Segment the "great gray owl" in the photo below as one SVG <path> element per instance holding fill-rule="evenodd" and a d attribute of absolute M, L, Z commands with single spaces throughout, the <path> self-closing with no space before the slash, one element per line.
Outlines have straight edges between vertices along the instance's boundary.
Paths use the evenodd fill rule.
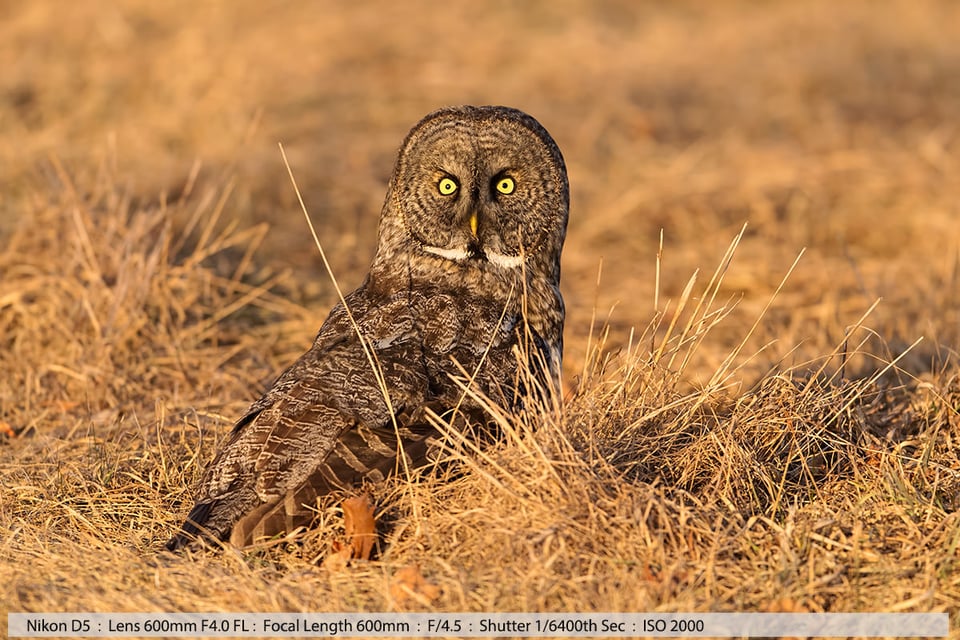
<path fill-rule="evenodd" d="M 427 408 L 458 426 L 484 421 L 480 406 L 463 393 L 465 383 L 511 410 L 530 392 L 520 370 L 534 370 L 547 388 L 556 384 L 561 359 L 564 307 L 559 286 L 561 253 L 568 218 L 569 184 L 561 152 L 548 132 L 532 117 L 513 108 L 463 106 L 436 110 L 413 127 L 401 145 L 380 218 L 378 248 L 365 282 L 332 310 L 312 345 L 239 420 L 204 474 L 197 501 L 178 534 L 166 544 L 171 551 L 198 537 L 228 540 L 238 546 L 309 523 L 317 495 L 381 479 L 401 466 L 401 450 L 413 467 L 425 463 L 427 441 L 438 433 L 426 416 Z"/>

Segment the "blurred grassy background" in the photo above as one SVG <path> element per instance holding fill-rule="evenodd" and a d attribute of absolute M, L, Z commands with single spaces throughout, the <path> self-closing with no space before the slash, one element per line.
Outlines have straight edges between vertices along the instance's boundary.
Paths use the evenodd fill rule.
<path fill-rule="evenodd" d="M 275 2 L 58 3 L 5 3 L 0 10 L 0 174 L 3 178 L 0 222 L 7 228 L 19 218 L 23 195 L 50 188 L 42 174 L 51 153 L 79 173 L 103 161 L 138 198 L 178 192 L 196 159 L 203 177 L 236 177 L 227 217 L 247 223 L 266 221 L 272 226 L 260 257 L 316 286 L 318 321 L 332 299 L 278 154 L 276 142 L 283 142 L 338 275 L 349 288 L 360 281 L 376 244 L 373 230 L 396 149 L 408 127 L 428 111 L 449 103 L 503 103 L 530 111 L 555 135 L 569 163 L 574 195 L 563 283 L 570 307 L 570 345 L 576 350 L 596 301 L 601 314 L 618 302 L 615 325 L 644 324 L 653 312 L 654 263 L 659 231 L 664 230 L 663 294 L 675 297 L 694 268 L 711 268 L 744 221 L 749 227 L 728 283 L 731 294 L 744 294 L 743 316 L 751 320 L 802 247 L 809 250 L 781 300 L 782 317 L 761 338 L 832 346 L 876 297 L 885 299 L 871 324 L 888 338 L 910 342 L 922 333 L 955 344 L 958 331 L 956 264 L 960 233 L 957 131 L 960 108 L 960 8 L 954 2 L 644 3 L 613 1 L 589 2 L 359 4 Z M 601 259 L 604 284 L 594 286 Z"/>
<path fill-rule="evenodd" d="M 417 534 L 398 532 L 388 561 L 417 559 L 444 584 L 446 610 L 552 607 L 866 609 L 898 603 L 899 610 L 958 610 L 956 502 L 941 502 L 941 487 L 958 486 L 948 461 L 957 457 L 956 352 L 960 337 L 960 2 L 676 2 L 590 1 L 399 3 L 204 1 L 37 2 L 0 2 L 0 367 L 0 426 L 38 436 L 4 444 L 0 596 L 18 609 L 381 608 L 379 564 L 347 578 L 318 576 L 308 556 L 247 565 L 229 556 L 156 561 L 155 554 L 175 523 L 216 440 L 263 385 L 305 348 L 335 300 L 276 147 L 282 143 L 343 288 L 359 285 L 374 251 L 376 222 L 395 153 L 408 127 L 444 104 L 507 104 L 530 112 L 553 134 L 567 158 L 573 199 L 562 277 L 568 312 L 565 367 L 572 387 L 584 364 L 592 318 L 610 322 L 612 349 L 677 301 L 693 271 L 701 269 L 694 301 L 744 223 L 748 227 L 716 296 L 731 314 L 702 341 L 682 375 L 687 385 L 708 379 L 748 333 L 799 253 L 805 253 L 736 362 L 769 345 L 732 378 L 733 409 L 700 416 L 701 399 L 683 400 L 671 428 L 687 429 L 690 415 L 704 428 L 702 452 L 736 424 L 761 423 L 771 441 L 769 465 L 775 475 L 784 424 L 822 429 L 821 406 L 852 416 L 846 388 L 784 392 L 767 415 L 736 396 L 777 363 L 819 366 L 878 298 L 852 344 L 873 335 L 849 373 L 875 370 L 923 337 L 902 361 L 897 395 L 861 409 L 892 449 L 857 459 L 853 482 L 813 488 L 819 503 L 762 531 L 751 511 L 779 518 L 764 505 L 731 510 L 710 492 L 679 502 L 647 476 L 593 501 L 610 483 L 549 485 L 540 503 L 514 505 L 478 478 L 421 490 Z M 688 451 L 663 462 L 663 479 L 709 474 L 752 480 L 749 431 L 741 459 L 717 452 L 713 470 Z M 900 440 L 922 433 L 940 467 L 902 467 Z M 675 373 L 650 368 L 623 382 L 650 403 Z M 561 519 L 535 536 L 482 537 L 532 526 L 552 516 Z M 591 426 L 590 398 L 581 396 L 569 414 Z M 517 458 L 504 464 L 522 474 L 542 470 Z M 573 530 L 562 517 L 589 508 Z M 637 440 L 629 452 L 669 445 Z M 491 547 L 505 553 L 502 566 L 487 560 Z M 260 233 L 264 242 L 248 261 L 247 248 Z M 656 269 L 662 231 L 663 249 L 658 291 Z"/>

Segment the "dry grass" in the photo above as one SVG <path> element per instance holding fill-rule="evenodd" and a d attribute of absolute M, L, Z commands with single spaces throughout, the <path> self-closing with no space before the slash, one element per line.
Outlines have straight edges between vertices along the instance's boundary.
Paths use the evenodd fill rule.
<path fill-rule="evenodd" d="M 647 4 L 614 1 L 436 7 L 418 1 L 380 9 L 282 3 L 7 3 L 0 14 L 0 419 L 16 435 L 0 443 L 0 601 L 11 611 L 381 610 L 390 608 L 390 578 L 413 562 L 442 590 L 436 610 L 949 611 L 954 638 L 960 613 L 960 144 L 960 12 L 952 2 Z M 317 530 L 263 554 L 161 553 L 221 435 L 268 381 L 305 348 L 336 297 L 300 215 L 275 144 L 282 140 L 334 269 L 346 289 L 358 284 L 372 254 L 374 228 L 393 154 L 408 126 L 437 105 L 466 102 L 511 104 L 532 112 L 555 135 L 568 160 L 575 197 L 563 266 L 568 315 L 565 402 L 506 422 L 507 440 L 484 456 L 466 456 L 444 476 L 389 483 L 376 490 L 384 528 L 380 559 L 334 574 L 318 565 L 341 521 L 331 504 Z"/>

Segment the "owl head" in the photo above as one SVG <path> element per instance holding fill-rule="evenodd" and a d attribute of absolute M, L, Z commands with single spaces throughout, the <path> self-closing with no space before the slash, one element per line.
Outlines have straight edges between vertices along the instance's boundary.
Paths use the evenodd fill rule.
<path fill-rule="evenodd" d="M 440 109 L 426 116 L 412 128 L 402 144 L 388 190 L 381 220 L 377 262 L 393 262 L 401 251 L 411 257 L 449 262 L 458 269 L 510 272 L 526 269 L 557 282 L 559 278 L 559 260 L 568 219 L 569 189 L 564 160 L 553 138 L 534 118 L 518 110 L 500 106 L 465 106 Z"/>

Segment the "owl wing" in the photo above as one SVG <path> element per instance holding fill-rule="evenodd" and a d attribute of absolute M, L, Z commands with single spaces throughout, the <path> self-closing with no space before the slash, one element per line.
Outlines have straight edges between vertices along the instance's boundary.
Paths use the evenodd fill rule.
<path fill-rule="evenodd" d="M 402 313 L 384 314 L 382 304 L 377 317 L 391 319 L 372 328 L 378 336 L 376 358 L 390 397 L 389 404 L 354 328 L 334 311 L 311 349 L 290 367 L 236 425 L 204 476 L 198 500 L 180 531 L 167 544 L 168 549 L 176 549 L 199 536 L 231 541 L 239 545 L 248 544 L 258 537 L 271 536 L 309 523 L 316 497 L 335 489 L 353 486 L 366 479 L 379 481 L 397 467 L 400 450 L 416 464 L 425 457 L 428 437 L 435 431 L 423 417 L 430 387 L 421 344 L 413 335 Z"/>
<path fill-rule="evenodd" d="M 484 411 L 462 391 L 466 383 L 508 407 L 518 387 L 516 377 L 517 312 L 505 314 L 497 304 L 425 290 L 405 290 L 390 296 L 377 296 L 362 288 L 347 298 L 356 327 L 338 305 L 325 322 L 312 348 L 290 367 L 236 425 L 205 474 L 198 500 L 180 531 L 167 545 L 171 551 L 200 536 L 232 541 L 239 546 L 310 523 L 317 496 L 367 480 L 378 481 L 403 465 L 398 456 L 402 451 L 410 467 L 421 466 L 436 430 L 427 418 L 428 411 L 450 420 L 456 407 L 456 429 L 463 431 L 485 426 Z M 375 375 L 368 351 L 374 355 L 379 376 Z M 367 339 L 366 350 L 357 333 L 357 326 Z"/>

